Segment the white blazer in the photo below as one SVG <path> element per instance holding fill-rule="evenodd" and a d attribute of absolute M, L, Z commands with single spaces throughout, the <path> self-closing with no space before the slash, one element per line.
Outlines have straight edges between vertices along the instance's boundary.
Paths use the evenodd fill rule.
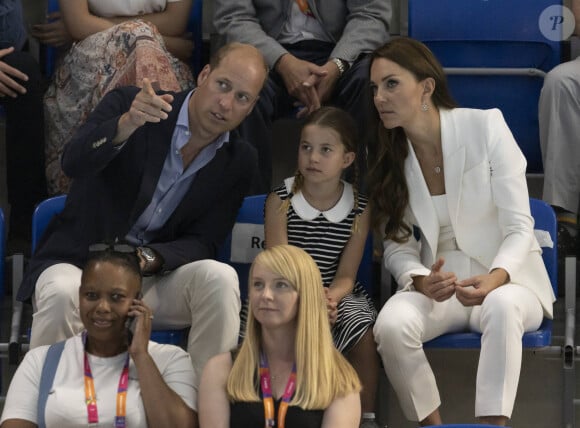
<path fill-rule="evenodd" d="M 525 174 L 526 161 L 504 119 L 499 109 L 483 110 L 457 108 L 440 111 L 442 146 L 448 208 L 458 247 L 470 257 L 489 269 L 502 268 L 508 272 L 511 282 L 527 287 L 538 297 L 546 317 L 551 318 L 555 297 L 541 257 L 541 250 L 533 232 L 533 219 L 530 213 L 528 192 Z M 410 225 L 419 229 L 420 241 L 412 237 L 405 243 L 401 244 L 388 240 L 384 243 L 384 262 L 399 284 L 399 291 L 413 290 L 412 276 L 428 275 L 436 257 L 439 234 L 439 224 L 433 203 L 412 146 L 409 142 L 409 155 L 405 161 L 405 174 L 409 191 L 409 205 L 406 210 L 404 220 Z"/>

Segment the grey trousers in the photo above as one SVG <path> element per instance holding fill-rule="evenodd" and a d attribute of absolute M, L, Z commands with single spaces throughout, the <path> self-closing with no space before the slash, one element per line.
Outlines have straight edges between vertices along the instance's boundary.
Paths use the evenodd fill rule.
<path fill-rule="evenodd" d="M 561 64 L 549 72 L 545 79 L 539 102 L 539 120 L 540 140 L 543 160 L 544 176 L 543 199 L 551 205 L 557 206 L 574 213 L 578 213 L 580 189 L 580 57 L 572 61 Z"/>

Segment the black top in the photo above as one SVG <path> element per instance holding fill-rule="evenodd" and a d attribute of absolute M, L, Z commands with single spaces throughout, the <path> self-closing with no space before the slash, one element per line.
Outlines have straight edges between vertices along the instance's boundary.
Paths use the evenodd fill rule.
<path fill-rule="evenodd" d="M 265 425 L 263 401 L 258 402 L 238 402 L 230 404 L 230 428 L 264 427 Z M 290 406 L 286 415 L 285 426 L 288 428 L 320 428 L 322 424 L 324 410 L 304 410 L 300 407 Z M 278 410 L 281 400 L 274 400 L 276 419 L 278 414 Z"/>

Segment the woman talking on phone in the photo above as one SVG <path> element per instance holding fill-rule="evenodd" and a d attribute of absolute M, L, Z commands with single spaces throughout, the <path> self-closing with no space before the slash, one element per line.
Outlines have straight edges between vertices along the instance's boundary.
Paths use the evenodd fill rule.
<path fill-rule="evenodd" d="M 125 252 L 112 249 L 91 253 L 82 275 L 79 293 L 79 311 L 85 329 L 81 334 L 54 345 L 39 347 L 28 352 L 16 372 L 9 388 L 1 420 L 1 428 L 56 427 L 62 428 L 83 426 L 104 427 L 197 427 L 197 416 L 195 411 L 196 395 L 193 385 L 194 375 L 189 355 L 179 347 L 150 342 L 152 312 L 140 299 L 141 273 L 138 259 L 134 252 Z"/>

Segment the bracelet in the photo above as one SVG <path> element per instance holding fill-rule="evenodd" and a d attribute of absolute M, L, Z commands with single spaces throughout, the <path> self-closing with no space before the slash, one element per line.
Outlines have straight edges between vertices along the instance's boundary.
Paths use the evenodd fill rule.
<path fill-rule="evenodd" d="M 345 61 L 339 58 L 332 58 L 331 61 L 337 66 L 339 73 L 339 77 L 341 77 L 348 68 L 348 63 Z"/>

